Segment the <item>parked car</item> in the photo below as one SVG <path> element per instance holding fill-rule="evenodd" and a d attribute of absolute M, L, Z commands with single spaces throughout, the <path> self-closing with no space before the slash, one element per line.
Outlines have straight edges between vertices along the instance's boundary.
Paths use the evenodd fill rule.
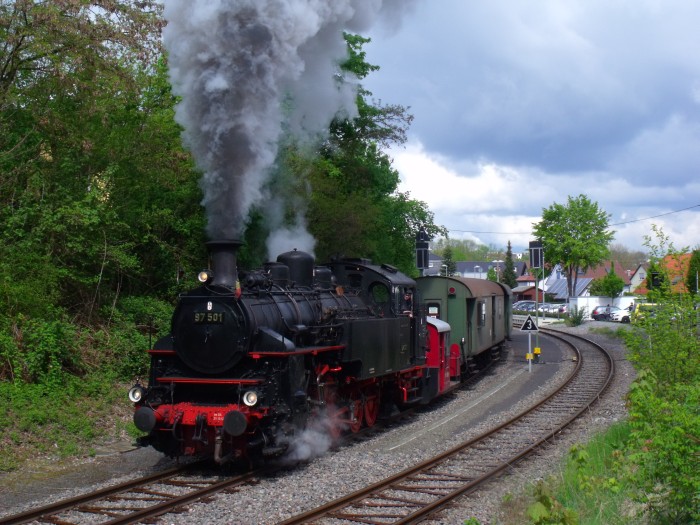
<path fill-rule="evenodd" d="M 535 301 L 526 300 L 522 300 L 517 302 L 513 304 L 513 310 L 524 311 L 530 311 L 534 309 L 535 303 Z"/>
<path fill-rule="evenodd" d="M 618 309 L 610 313 L 610 320 L 623 323 L 630 323 L 631 319 L 631 315 L 628 309 L 619 309 Z"/>
<path fill-rule="evenodd" d="M 614 306 L 602 306 L 600 305 L 595 307 L 591 315 L 592 318 L 597 321 L 607 321 L 616 320 L 612 318 L 614 314 L 624 312 L 628 314 L 627 310 L 623 310 L 618 307 Z"/>

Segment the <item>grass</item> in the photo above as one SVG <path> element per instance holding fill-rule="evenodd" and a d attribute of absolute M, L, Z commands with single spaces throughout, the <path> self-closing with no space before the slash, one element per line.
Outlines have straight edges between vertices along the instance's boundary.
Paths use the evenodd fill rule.
<path fill-rule="evenodd" d="M 0 383 L 0 397 L 3 407 L 0 419 L 0 472 L 9 472 L 17 469 L 28 462 L 42 459 L 51 461 L 64 458 L 95 455 L 95 444 L 127 439 L 137 431 L 130 422 L 131 407 L 126 397 L 127 387 L 118 383 L 112 379 L 96 373 L 88 377 L 79 378 L 65 375 L 60 388 L 53 386 L 20 383 L 16 384 L 6 382 Z"/>
<path fill-rule="evenodd" d="M 585 445 L 576 445 L 572 447 L 559 473 L 531 484 L 523 489 L 524 494 L 515 495 L 509 494 L 502 503 L 503 524 L 522 524 L 526 523 L 575 525 L 626 525 L 637 523 L 632 515 L 629 495 L 633 487 L 626 484 L 625 465 L 622 453 L 630 433 L 627 423 L 619 423 L 612 426 L 604 433 L 596 435 Z"/>

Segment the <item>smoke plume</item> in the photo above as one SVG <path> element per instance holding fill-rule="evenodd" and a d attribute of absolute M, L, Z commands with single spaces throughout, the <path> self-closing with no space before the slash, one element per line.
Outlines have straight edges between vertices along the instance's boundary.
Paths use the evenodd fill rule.
<path fill-rule="evenodd" d="M 339 83 L 339 64 L 348 56 L 342 31 L 361 32 L 378 19 L 393 22 L 398 18 L 391 7 L 407 7 L 404 0 L 164 0 L 164 13 L 167 24 L 162 35 L 168 54 L 170 77 L 174 92 L 182 98 L 176 109 L 176 119 L 184 128 L 183 139 L 203 174 L 200 184 L 204 194 L 203 202 L 208 218 L 207 232 L 210 238 L 242 239 L 250 207 L 263 201 L 263 188 L 274 166 L 283 125 L 298 139 L 315 136 L 327 129 L 334 116 L 343 111 L 349 118 L 356 114 L 355 83 L 345 75 L 345 80 Z M 303 222 L 292 227 L 303 230 Z"/>

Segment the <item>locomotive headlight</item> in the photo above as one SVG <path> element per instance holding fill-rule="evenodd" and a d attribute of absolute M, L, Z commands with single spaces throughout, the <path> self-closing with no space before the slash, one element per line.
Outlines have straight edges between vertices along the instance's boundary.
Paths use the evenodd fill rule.
<path fill-rule="evenodd" d="M 197 277 L 200 282 L 205 283 L 211 279 L 213 275 L 211 271 L 209 270 L 203 270 L 199 272 Z"/>
<path fill-rule="evenodd" d="M 246 406 L 252 407 L 256 405 L 258 401 L 258 393 L 252 390 L 246 392 L 243 397 L 243 401 Z"/>
<path fill-rule="evenodd" d="M 128 397 L 130 401 L 134 403 L 138 403 L 143 397 L 145 392 L 143 387 L 141 385 L 137 384 L 129 390 Z"/>

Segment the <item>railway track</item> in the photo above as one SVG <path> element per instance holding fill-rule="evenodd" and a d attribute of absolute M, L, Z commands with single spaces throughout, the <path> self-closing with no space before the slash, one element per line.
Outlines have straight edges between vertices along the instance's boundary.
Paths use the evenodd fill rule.
<path fill-rule="evenodd" d="M 574 335 L 542 330 L 546 335 L 560 340 L 574 349 L 577 363 L 569 379 L 557 390 L 536 405 L 497 427 L 444 453 L 388 478 L 349 495 L 288 519 L 281 525 L 359 523 L 380 525 L 387 524 L 407 524 L 435 518 L 441 510 L 454 503 L 456 499 L 467 496 L 488 481 L 509 470 L 517 463 L 547 443 L 594 404 L 609 385 L 614 375 L 614 362 L 609 353 L 594 342 Z"/>
<path fill-rule="evenodd" d="M 283 524 L 304 523 L 339 523 L 345 521 L 382 524 L 416 522 L 435 513 L 461 495 L 469 494 L 482 483 L 504 471 L 547 441 L 596 400 L 612 377 L 612 361 L 603 350 L 590 348 L 580 351 L 573 377 L 560 389 L 534 408 L 521 414 L 517 423 L 509 422 L 448 452 L 347 497 L 286 520 Z M 89 523 L 110 524 L 136 523 L 180 509 L 188 503 L 201 500 L 219 492 L 234 491 L 241 485 L 254 482 L 260 471 L 233 477 L 212 476 L 211 472 L 201 477 L 196 472 L 197 464 L 193 464 L 53 504 L 17 515 L 0 518 L 0 525 L 26 523 L 49 523 L 60 525 Z M 541 436 L 538 440 L 523 441 L 522 436 L 531 436 L 534 432 Z M 552 336 L 565 340 L 575 336 L 547 332 Z M 606 378 L 595 384 L 591 377 Z M 499 451 L 487 456 L 485 451 Z"/>
<path fill-rule="evenodd" d="M 13 525 L 27 523 L 42 523 L 58 525 L 67 525 L 87 523 L 105 525 L 112 525 L 134 523 L 167 513 L 188 503 L 202 499 L 217 492 L 230 491 L 245 483 L 249 483 L 259 473 L 253 472 L 240 475 L 226 477 L 196 476 L 196 469 L 203 467 L 204 461 L 173 468 L 145 477 L 129 481 L 83 495 L 60 501 L 12 516 L 0 518 L 0 525 Z"/>
<path fill-rule="evenodd" d="M 58 525 L 70 525 L 87 523 L 105 525 L 136 523 L 175 511 L 188 503 L 202 500 L 219 492 L 231 491 L 244 484 L 252 482 L 264 473 L 274 472 L 275 466 L 235 476 L 223 477 L 208 473 L 203 476 L 196 476 L 196 470 L 204 466 L 207 462 L 198 462 L 165 470 L 161 472 L 53 503 L 28 511 L 0 518 L 0 525 L 15 525 L 27 523 L 42 523 Z M 390 423 L 413 416 L 414 410 L 408 410 L 379 423 L 375 427 L 362 429 L 359 433 L 347 434 L 337 446 L 369 438 L 381 431 Z M 492 354 L 487 362 L 466 381 L 465 385 L 471 384 L 499 362 L 501 352 Z"/>

